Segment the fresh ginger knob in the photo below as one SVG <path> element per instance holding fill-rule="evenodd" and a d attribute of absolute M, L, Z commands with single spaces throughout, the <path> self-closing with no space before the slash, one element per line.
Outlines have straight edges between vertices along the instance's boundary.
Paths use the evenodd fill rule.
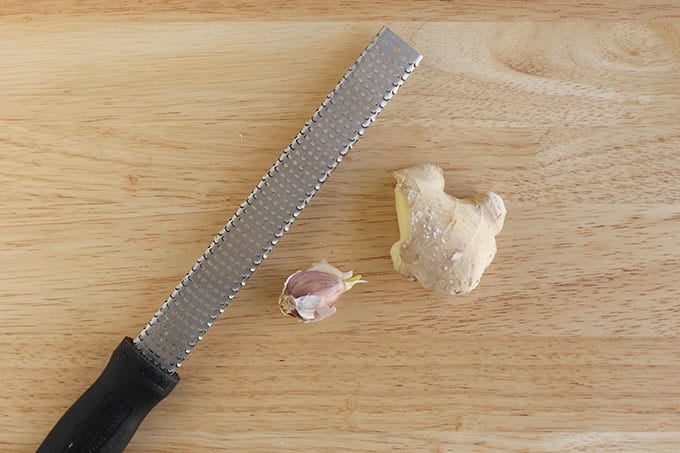
<path fill-rule="evenodd" d="M 400 234 L 400 238 L 391 248 L 391 256 L 395 269 L 406 277 L 417 280 L 426 288 L 450 294 L 466 293 L 477 287 L 484 272 L 494 258 L 496 251 L 495 236 L 500 233 L 505 219 L 506 209 L 501 197 L 494 193 L 476 194 L 464 199 L 459 199 L 444 193 L 445 182 L 442 170 L 433 164 L 421 164 L 393 173 L 396 180 L 395 201 Z"/>

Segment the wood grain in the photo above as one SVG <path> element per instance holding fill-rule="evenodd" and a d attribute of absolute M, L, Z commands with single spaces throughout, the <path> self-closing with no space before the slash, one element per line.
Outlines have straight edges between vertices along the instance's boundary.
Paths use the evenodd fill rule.
<path fill-rule="evenodd" d="M 464 19 L 518 14 L 538 19 L 560 9 L 558 3 L 517 2 L 464 4 L 424 2 L 427 12 L 408 18 L 416 3 L 386 12 L 391 27 L 426 55 L 419 68 L 181 369 L 182 383 L 145 421 L 128 451 L 677 451 L 680 447 L 680 182 L 680 28 L 671 22 L 431 23 L 445 7 L 465 9 Z M 0 332 L 3 385 L 0 389 L 0 450 L 33 451 L 56 420 L 100 371 L 122 336 L 136 334 L 383 22 L 370 15 L 350 18 L 345 8 L 330 8 L 330 22 L 319 23 L 321 5 L 304 2 L 275 11 L 216 2 L 158 2 L 166 17 L 127 2 L 101 3 L 101 9 L 67 1 L 58 12 L 43 2 L 3 3 L 0 31 L 0 190 L 3 195 L 0 216 Z M 427 292 L 393 272 L 388 249 L 398 236 L 389 171 L 423 161 L 443 166 L 451 194 L 493 189 L 504 197 L 509 213 L 494 262 L 472 294 L 452 298 Z M 276 299 L 286 275 L 321 258 L 363 274 L 370 281 L 344 296 L 334 317 L 317 324 L 299 324 L 279 314 Z M 564 14 L 591 17 L 676 19 L 678 4 L 625 2 L 612 6 L 564 1 Z"/>
<path fill-rule="evenodd" d="M 128 21 L 156 19 L 175 21 L 184 21 L 198 18 L 211 21 L 259 21 L 263 20 L 304 22 L 327 21 L 361 22 L 366 21 L 432 21 L 436 22 L 458 20 L 475 21 L 502 20 L 546 20 L 579 18 L 586 19 L 639 21 L 643 20 L 666 21 L 680 18 L 680 4 L 672 0 L 626 0 L 612 1 L 562 0 L 454 0 L 423 0 L 395 3 L 389 0 L 326 2 L 315 0 L 298 0 L 294 2 L 283 0 L 270 0 L 265 2 L 254 0 L 148 0 L 143 2 L 131 0 L 120 0 L 113 2 L 102 0 L 61 0 L 56 7 L 51 0 L 6 0 L 0 15 L 15 20 L 40 18 L 62 19 L 66 17 L 77 16 L 80 21 L 83 15 L 108 20 L 121 17 Z"/>

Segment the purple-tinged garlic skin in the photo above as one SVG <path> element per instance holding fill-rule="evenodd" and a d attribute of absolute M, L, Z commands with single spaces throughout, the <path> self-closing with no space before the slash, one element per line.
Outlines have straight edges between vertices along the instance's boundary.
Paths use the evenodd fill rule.
<path fill-rule="evenodd" d="M 357 283 L 364 283 L 360 275 L 354 276 L 351 271 L 345 273 L 323 261 L 314 265 L 306 271 L 298 271 L 289 276 L 286 281 L 281 295 L 279 299 L 279 305 L 282 313 L 308 322 L 319 321 L 333 315 L 336 311 L 335 306 L 340 297 Z"/>

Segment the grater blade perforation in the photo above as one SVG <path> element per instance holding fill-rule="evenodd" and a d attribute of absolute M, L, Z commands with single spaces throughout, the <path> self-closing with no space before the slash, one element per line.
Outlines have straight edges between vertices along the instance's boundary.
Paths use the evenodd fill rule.
<path fill-rule="evenodd" d="M 370 43 L 275 163 L 226 225 L 134 341 L 135 346 L 147 359 L 168 372 L 174 372 L 267 255 L 341 161 L 420 61 L 421 55 L 388 29 L 384 27 Z"/>

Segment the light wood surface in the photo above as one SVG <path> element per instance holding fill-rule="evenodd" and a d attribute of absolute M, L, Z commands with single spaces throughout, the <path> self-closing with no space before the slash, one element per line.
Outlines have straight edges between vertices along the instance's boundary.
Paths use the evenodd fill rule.
<path fill-rule="evenodd" d="M 265 8 L 244 2 L 160 2 L 146 9 L 135 2 L 63 2 L 59 9 L 44 2 L 4 2 L 0 11 L 0 342 L 0 451 L 33 451 L 61 414 L 97 376 L 122 337 L 135 335 L 384 22 L 423 53 L 425 60 L 183 366 L 181 385 L 149 415 L 129 447 L 130 452 L 241 451 L 678 451 L 680 444 L 680 37 L 677 2 L 613 2 L 609 5 L 573 2 L 423 2 L 374 10 L 360 2 L 349 2 L 365 15 L 311 1 Z M 493 190 L 504 198 L 509 211 L 496 258 L 477 289 L 465 296 L 449 297 L 428 292 L 394 273 L 388 251 L 398 236 L 389 171 L 427 160 L 443 167 L 451 194 Z M 343 297 L 335 316 L 316 324 L 301 324 L 280 315 L 276 301 L 286 275 L 321 258 L 364 275 L 368 281 Z M 451 19 L 482 19 L 566 17 L 662 20 L 666 22 L 451 23 L 427 21 L 444 19 L 448 5 Z"/>

